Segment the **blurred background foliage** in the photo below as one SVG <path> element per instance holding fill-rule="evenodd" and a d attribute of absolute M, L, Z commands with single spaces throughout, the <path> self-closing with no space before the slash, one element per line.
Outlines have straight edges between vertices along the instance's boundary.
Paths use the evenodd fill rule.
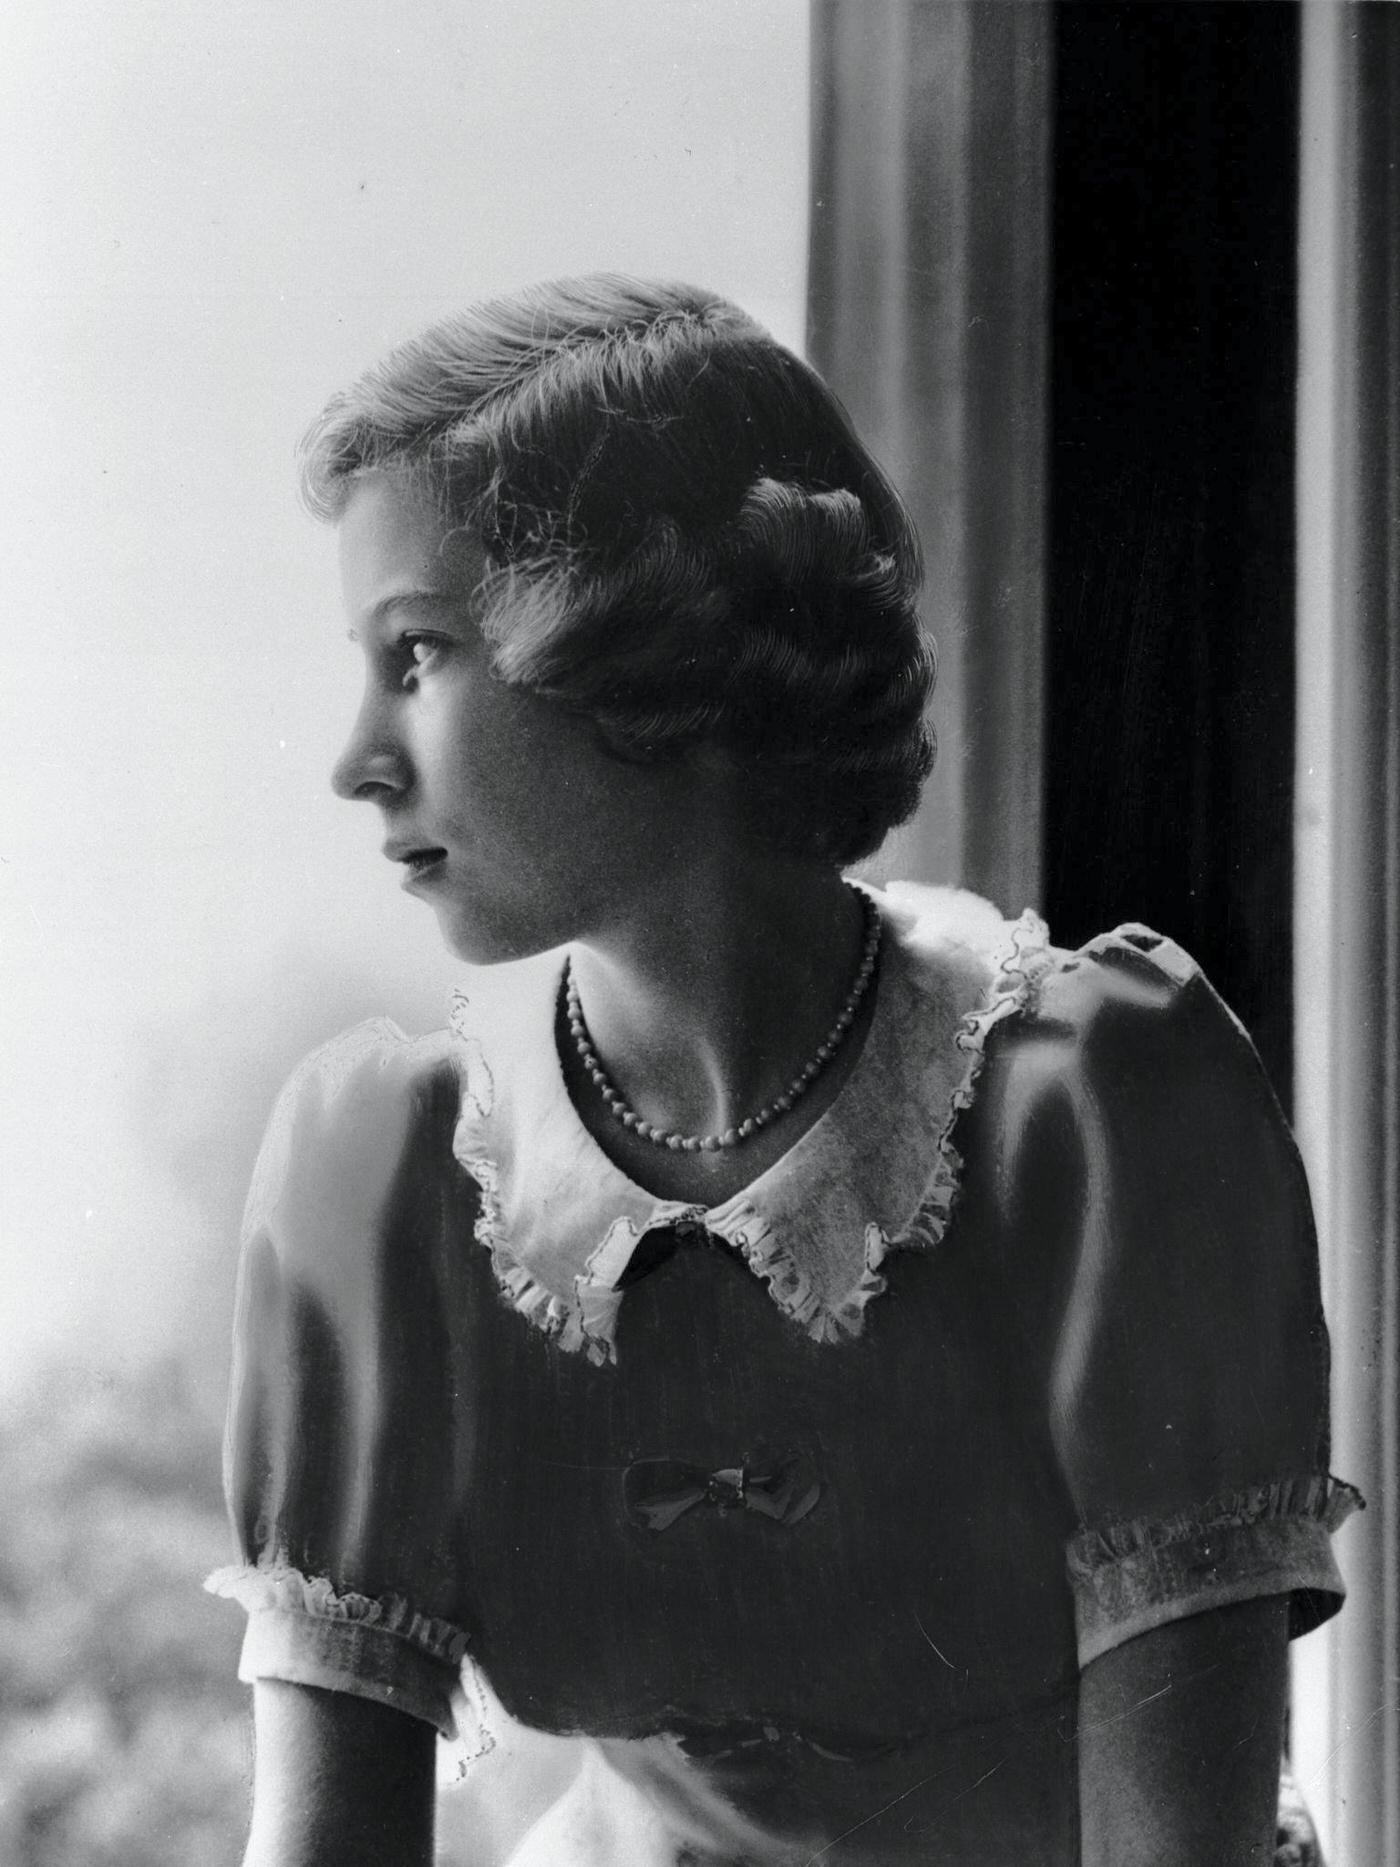
<path fill-rule="evenodd" d="M 251 1755 L 245 1688 L 235 1678 L 241 1615 L 201 1592 L 203 1575 L 229 1558 L 229 1539 L 219 1486 L 219 1419 L 178 1362 L 162 1361 L 139 1371 L 104 1376 L 53 1369 L 35 1375 L 9 1396 L 0 1425 L 0 1862 L 16 1867 L 235 1867 L 246 1831 Z"/>

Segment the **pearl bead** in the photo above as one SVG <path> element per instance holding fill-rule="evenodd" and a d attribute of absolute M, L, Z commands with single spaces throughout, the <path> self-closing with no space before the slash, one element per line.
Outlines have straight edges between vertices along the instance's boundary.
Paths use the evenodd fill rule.
<path fill-rule="evenodd" d="M 689 1136 L 684 1137 L 681 1144 L 683 1151 L 690 1152 L 694 1152 L 699 1150 L 702 1144 L 700 1137 Z"/>
<path fill-rule="evenodd" d="M 703 1151 L 710 1152 L 719 1151 L 724 1144 L 722 1138 L 714 1134 L 704 1137 L 700 1144 Z"/>
<path fill-rule="evenodd" d="M 737 1129 L 733 1127 L 727 1129 L 719 1139 L 721 1147 L 730 1148 L 736 1146 L 747 1133 L 752 1132 L 751 1124 L 747 1122 Z"/>

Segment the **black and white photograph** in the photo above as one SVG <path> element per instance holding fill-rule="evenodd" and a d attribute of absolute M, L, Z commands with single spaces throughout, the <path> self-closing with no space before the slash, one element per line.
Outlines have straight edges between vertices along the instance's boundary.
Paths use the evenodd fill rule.
<path fill-rule="evenodd" d="M 1400 5 L 1357 0 L 272 0 L 13 0 L 0 24 L 4 407 L 0 503 L 0 1867 L 1395 1867 L 1400 1861 Z"/>

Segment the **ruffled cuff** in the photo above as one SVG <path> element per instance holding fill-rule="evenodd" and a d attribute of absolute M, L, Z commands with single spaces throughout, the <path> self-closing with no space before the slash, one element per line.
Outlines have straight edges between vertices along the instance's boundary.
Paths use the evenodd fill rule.
<path fill-rule="evenodd" d="M 1218 1499 L 1174 1518 L 1112 1523 L 1082 1529 L 1068 1543 L 1067 1568 L 1074 1595 L 1081 1668 L 1111 1648 L 1167 1622 L 1240 1601 L 1280 1594 L 1291 1596 L 1290 1637 L 1306 1633 L 1339 1610 L 1345 1590 L 1330 1547 L 1330 1536 L 1364 1501 L 1352 1487 L 1325 1474 L 1291 1477 Z"/>
<path fill-rule="evenodd" d="M 223 1568 L 210 1575 L 203 1586 L 212 1594 L 238 1601 L 250 1616 L 239 1663 L 239 1677 L 247 1683 L 267 1677 L 352 1694 L 389 1705 L 436 1727 L 448 1737 L 459 1732 L 460 1677 L 467 1644 L 464 1634 L 449 1623 L 421 1614 L 399 1596 L 373 1597 L 336 1589 L 328 1579 L 308 1577 L 288 1565 Z"/>

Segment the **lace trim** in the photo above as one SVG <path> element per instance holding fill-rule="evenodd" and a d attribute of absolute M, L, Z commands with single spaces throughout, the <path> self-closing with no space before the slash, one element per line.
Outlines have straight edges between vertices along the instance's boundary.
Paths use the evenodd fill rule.
<path fill-rule="evenodd" d="M 1046 923 L 1029 909 L 1008 927 L 1006 938 L 995 954 L 995 977 L 984 1006 L 964 1016 L 954 1042 L 967 1059 L 964 1073 L 949 1102 L 947 1116 L 939 1138 L 933 1174 L 916 1213 L 893 1244 L 900 1246 L 937 1247 L 946 1232 L 964 1171 L 964 1161 L 952 1138 L 960 1114 L 972 1105 L 984 1061 L 988 1035 L 996 1025 L 1027 1007 L 1038 983 L 1055 962 Z"/>
<path fill-rule="evenodd" d="M 458 1669 L 467 1653 L 467 1637 L 453 1624 L 420 1613 L 400 1595 L 374 1597 L 339 1589 L 326 1577 L 310 1577 L 280 1558 L 266 1564 L 229 1566 L 215 1571 L 203 1582 L 206 1592 L 239 1602 L 249 1613 L 269 1610 L 301 1614 L 317 1619 L 365 1625 L 402 1639 L 431 1658 Z"/>
<path fill-rule="evenodd" d="M 499 1171 L 495 1161 L 484 1153 L 463 1151 L 457 1157 L 476 1183 L 479 1193 L 479 1210 L 474 1226 L 475 1240 L 489 1251 L 498 1288 L 509 1305 L 547 1334 L 560 1334 L 562 1346 L 573 1351 L 584 1345 L 586 1331 L 580 1303 L 570 1303 L 532 1276 L 510 1253 L 499 1194 Z M 589 1344 L 590 1358 L 598 1362 L 610 1359 L 610 1340 Z"/>
<path fill-rule="evenodd" d="M 764 1282 L 775 1305 L 815 1341 L 830 1344 L 860 1334 L 865 1306 L 887 1287 L 879 1268 L 887 1249 L 886 1236 L 877 1224 L 866 1225 L 863 1273 L 854 1288 L 835 1305 L 824 1300 L 787 1245 L 776 1236 L 769 1221 L 746 1201 L 720 1225 L 712 1221 L 710 1227 L 739 1249 L 751 1271 Z"/>
<path fill-rule="evenodd" d="M 836 1304 L 824 1301 L 795 1259 L 789 1247 L 775 1237 L 769 1224 L 752 1206 L 741 1207 L 722 1231 L 742 1252 L 751 1270 L 765 1281 L 777 1306 L 817 1342 L 832 1343 L 860 1334 L 867 1305 L 887 1288 L 880 1268 L 892 1244 L 939 1244 L 948 1224 L 963 1170 L 963 1161 L 951 1138 L 959 1114 L 971 1105 L 984 1058 L 987 1035 L 996 1024 L 1024 1008 L 1039 978 L 1053 963 L 1047 926 L 1029 909 L 1011 925 L 995 956 L 995 973 L 986 1003 L 964 1017 L 954 1041 L 968 1059 L 962 1078 L 953 1094 L 939 1139 L 933 1176 L 913 1220 L 894 1242 L 877 1223 L 865 1226 L 863 1270 L 855 1286 Z"/>
<path fill-rule="evenodd" d="M 594 1281 L 590 1272 L 613 1238 L 613 1227 L 575 1280 L 571 1302 L 552 1291 L 511 1257 L 503 1226 L 496 1165 L 487 1155 L 463 1155 L 461 1161 L 480 1187 L 481 1207 L 475 1226 L 475 1239 L 489 1250 L 498 1287 L 509 1305 L 546 1333 L 558 1336 L 560 1348 L 568 1352 L 583 1350 L 596 1366 L 615 1362 L 614 1328 L 623 1291 Z M 746 1202 L 720 1224 L 711 1219 L 711 1229 L 739 1249 L 750 1269 L 765 1283 L 776 1306 L 818 1342 L 833 1342 L 859 1334 L 866 1305 L 887 1287 L 879 1269 L 889 1244 L 879 1225 L 866 1226 L 863 1272 L 855 1287 L 836 1305 L 825 1303 L 787 1245 L 777 1238 L 769 1222 Z M 704 1217 L 704 1207 L 666 1217 Z"/>
<path fill-rule="evenodd" d="M 1197 1509 L 1161 1518 L 1111 1522 L 1081 1529 L 1069 1542 L 1067 1556 L 1071 1576 L 1086 1579 L 1106 1567 L 1143 1553 L 1165 1549 L 1211 1532 L 1246 1527 L 1269 1520 L 1291 1518 L 1317 1523 L 1331 1534 L 1366 1502 L 1354 1487 L 1324 1472 L 1307 1475 L 1293 1475 L 1241 1491 L 1223 1494 Z"/>
<path fill-rule="evenodd" d="M 482 1675 L 473 1661 L 466 1656 L 461 1663 L 452 1698 L 452 1708 L 456 1729 L 458 1748 L 452 1780 L 460 1781 L 467 1773 L 468 1766 L 496 1749 L 499 1741 L 497 1724 Z"/>

